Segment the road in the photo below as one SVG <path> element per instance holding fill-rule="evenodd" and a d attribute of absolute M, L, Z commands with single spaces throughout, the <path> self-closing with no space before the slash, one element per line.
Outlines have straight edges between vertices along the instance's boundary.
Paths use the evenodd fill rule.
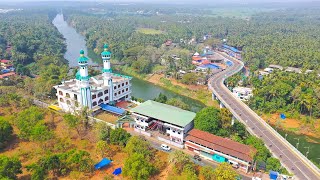
<path fill-rule="evenodd" d="M 219 54 L 233 62 L 233 65 L 220 73 L 216 74 L 209 79 L 208 84 L 209 88 L 217 97 L 221 101 L 225 107 L 229 109 L 236 118 L 243 123 L 244 123 L 250 133 L 255 135 L 262 139 L 266 145 L 275 157 L 279 158 L 281 164 L 289 170 L 293 174 L 296 179 L 307 180 L 320 180 L 320 173 L 318 168 L 313 165 L 310 161 L 299 152 L 271 127 L 265 122 L 253 111 L 244 103 L 234 96 L 223 83 L 226 78 L 238 72 L 244 67 L 242 62 L 230 57 L 223 54 Z"/>
<path fill-rule="evenodd" d="M 211 166 L 215 168 L 219 165 L 219 164 L 212 161 L 206 160 L 202 158 L 201 157 L 201 161 L 195 160 L 193 157 L 194 153 L 186 149 L 181 149 L 172 145 L 168 145 L 170 146 L 172 150 L 170 151 L 165 151 L 161 148 L 161 144 L 163 144 L 165 143 L 161 141 L 154 137 L 150 137 L 144 136 L 138 132 L 134 132 L 136 131 L 126 129 L 131 135 L 136 136 L 143 136 L 149 143 L 150 141 L 151 146 L 155 149 L 169 153 L 173 152 L 174 150 L 178 150 L 182 151 L 187 154 L 190 155 L 192 161 L 196 164 L 200 166 Z M 252 179 L 252 175 L 248 174 L 246 174 L 243 172 L 237 171 L 238 173 L 242 178 L 242 180 L 250 180 Z"/>

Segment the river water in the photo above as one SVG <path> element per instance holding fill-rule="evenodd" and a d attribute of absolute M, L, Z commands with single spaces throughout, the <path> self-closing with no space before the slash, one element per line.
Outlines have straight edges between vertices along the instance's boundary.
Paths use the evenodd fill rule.
<path fill-rule="evenodd" d="M 80 50 L 84 50 L 86 57 L 88 51 L 86 46 L 86 42 L 84 37 L 76 32 L 76 30 L 68 25 L 68 24 L 64 19 L 63 14 L 58 14 L 52 22 L 61 34 L 64 36 L 67 47 L 67 50 L 64 56 L 65 59 L 68 60 L 70 68 L 71 67 L 78 66 L 77 59 L 79 55 Z M 95 64 L 90 60 L 88 63 L 91 64 Z"/>
<path fill-rule="evenodd" d="M 131 82 L 132 82 L 132 96 L 146 100 L 153 99 L 157 97 L 160 93 L 164 94 L 169 98 L 177 98 L 188 104 L 191 108 L 192 111 L 196 112 L 205 107 L 205 105 L 188 97 L 182 96 L 176 93 L 172 92 L 148 82 L 135 78 L 133 78 Z M 69 66 L 77 66 L 77 59 L 79 56 L 79 52 L 82 48 L 87 54 L 87 50 L 85 38 L 81 35 L 77 33 L 75 29 L 69 26 L 65 20 L 63 19 L 63 15 L 58 14 L 53 21 L 53 23 L 66 40 L 67 47 L 67 51 L 64 56 L 69 62 Z M 295 146 L 299 138 L 299 144 L 298 148 L 304 155 L 308 150 L 309 146 L 309 151 L 308 158 L 315 162 L 320 163 L 320 139 L 315 139 L 310 137 L 287 132 L 281 130 L 277 130 L 284 138 L 287 133 L 287 139 L 291 144 Z M 91 61 L 90 63 L 96 62 L 100 62 L 97 55 L 92 55 L 93 62 Z M 313 143 L 317 141 L 319 143 Z"/>
<path fill-rule="evenodd" d="M 167 90 L 161 87 L 155 85 L 151 83 L 135 78 L 133 78 L 131 82 L 132 82 L 132 96 L 146 100 L 153 99 L 157 97 L 161 93 L 165 95 L 169 98 L 177 98 L 181 100 L 189 105 L 192 111 L 196 112 L 206 106 L 202 103 L 192 99 Z M 77 59 L 79 56 L 79 52 L 82 48 L 87 54 L 88 50 L 86 44 L 85 38 L 81 35 L 77 33 L 75 29 L 67 24 L 67 23 L 64 19 L 62 14 L 58 14 L 55 18 L 52 23 L 56 26 L 59 32 L 64 36 L 67 46 L 67 51 L 64 57 L 69 61 L 69 67 L 78 66 Z M 96 59 L 101 57 L 99 57 L 94 54 L 90 57 L 93 60 L 88 64 L 93 64 L 93 62 L 103 62 L 99 59 Z M 88 53 L 91 54 L 93 53 Z"/>

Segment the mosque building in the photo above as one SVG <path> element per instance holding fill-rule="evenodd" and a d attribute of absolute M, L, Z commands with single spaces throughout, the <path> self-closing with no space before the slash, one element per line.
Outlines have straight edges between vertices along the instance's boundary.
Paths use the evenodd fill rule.
<path fill-rule="evenodd" d="M 80 56 L 78 59 L 79 70 L 76 75 L 76 78 L 67 81 L 63 81 L 62 84 L 54 86 L 57 91 L 56 95 L 58 99 L 58 103 L 60 108 L 64 111 L 69 112 L 74 112 L 79 110 L 84 107 L 86 107 L 90 110 L 94 110 L 98 108 L 103 105 L 115 105 L 116 102 L 127 101 L 131 99 L 131 77 L 118 74 L 112 72 L 111 64 L 110 61 L 111 57 L 111 53 L 108 49 L 108 45 L 106 43 L 104 46 L 104 50 L 101 55 L 103 62 L 103 66 L 102 73 L 96 76 L 91 77 L 88 73 L 88 58 L 84 54 L 83 50 L 80 51 Z"/>

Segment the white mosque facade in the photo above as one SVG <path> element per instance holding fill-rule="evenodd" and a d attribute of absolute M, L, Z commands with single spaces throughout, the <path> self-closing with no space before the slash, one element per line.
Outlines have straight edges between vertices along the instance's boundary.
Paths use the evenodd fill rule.
<path fill-rule="evenodd" d="M 110 61 L 111 57 L 111 53 L 108 49 L 108 45 L 104 45 L 104 50 L 101 54 L 103 62 L 103 66 L 102 73 L 96 76 L 90 77 L 88 73 L 88 58 L 84 56 L 84 52 L 82 49 L 80 52 L 80 57 L 78 58 L 79 70 L 75 78 L 67 81 L 63 81 L 62 84 L 54 86 L 57 91 L 58 104 L 61 109 L 66 112 L 74 112 L 86 107 L 90 110 L 98 109 L 101 104 L 115 105 L 116 102 L 123 101 L 127 101 L 131 99 L 131 77 L 113 73 L 111 67 Z"/>

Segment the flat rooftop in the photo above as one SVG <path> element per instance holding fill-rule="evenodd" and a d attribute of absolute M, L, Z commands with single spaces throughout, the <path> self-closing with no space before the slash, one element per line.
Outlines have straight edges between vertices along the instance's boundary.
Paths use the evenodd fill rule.
<path fill-rule="evenodd" d="M 93 93 L 105 88 L 109 86 L 104 86 L 103 81 L 103 77 L 101 74 L 93 77 L 91 77 L 90 76 L 89 83 L 92 88 L 92 90 L 91 90 Z M 64 90 L 70 90 L 68 91 L 78 92 L 80 91 L 78 85 L 77 86 L 77 81 L 76 79 L 73 79 L 66 81 L 59 85 L 54 86 L 57 88 L 60 88 Z M 125 81 L 128 79 L 131 79 L 131 77 L 118 74 L 112 74 L 112 76 L 113 84 L 116 85 Z"/>
<path fill-rule="evenodd" d="M 192 122 L 196 115 L 194 112 L 188 111 L 169 105 L 157 102 L 150 100 L 149 100 L 145 102 L 136 107 L 131 109 L 130 111 L 136 113 L 156 119 L 172 124 L 177 125 L 181 127 L 185 127 L 186 126 L 191 122 Z"/>

